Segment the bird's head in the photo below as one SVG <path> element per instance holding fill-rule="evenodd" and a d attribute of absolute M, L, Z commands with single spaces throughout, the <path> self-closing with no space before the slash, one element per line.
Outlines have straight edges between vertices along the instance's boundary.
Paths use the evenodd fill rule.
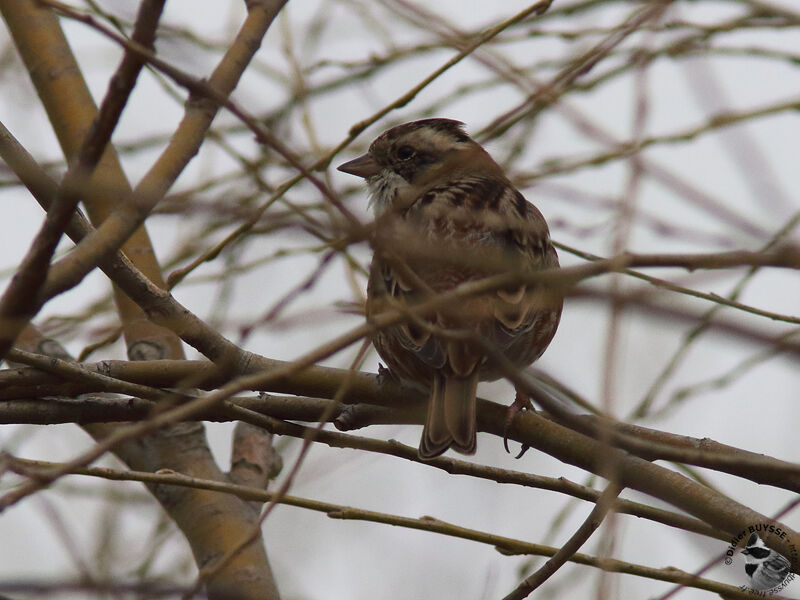
<path fill-rule="evenodd" d="M 751 563 L 759 562 L 767 557 L 772 552 L 755 532 L 748 539 L 746 546 L 742 553 L 745 557 L 746 562 Z"/>
<path fill-rule="evenodd" d="M 364 178 L 369 185 L 375 210 L 378 215 L 390 206 L 404 205 L 432 187 L 465 175 L 502 175 L 502 171 L 481 146 L 466 134 L 463 123 L 452 119 L 432 118 L 402 124 L 387 130 L 373 141 L 367 153 L 339 166 L 337 170 Z"/>

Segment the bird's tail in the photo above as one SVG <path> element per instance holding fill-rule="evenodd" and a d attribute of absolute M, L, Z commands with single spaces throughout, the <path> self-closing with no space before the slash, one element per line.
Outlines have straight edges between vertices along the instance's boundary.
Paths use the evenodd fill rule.
<path fill-rule="evenodd" d="M 428 406 L 428 412 L 418 452 L 420 458 L 429 459 L 438 456 L 451 447 L 462 454 L 473 454 L 476 449 L 476 391 L 478 380 L 477 371 L 466 377 L 435 374 Z"/>

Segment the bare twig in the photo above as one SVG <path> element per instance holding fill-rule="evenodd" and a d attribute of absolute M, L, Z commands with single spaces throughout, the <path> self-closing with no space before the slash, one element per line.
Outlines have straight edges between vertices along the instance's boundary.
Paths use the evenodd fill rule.
<path fill-rule="evenodd" d="M 279 498 L 280 503 L 325 513 L 335 519 L 375 522 L 432 532 L 493 545 L 503 554 L 512 555 L 529 554 L 543 556 L 554 556 L 559 549 L 521 541 L 461 527 L 430 517 L 415 519 L 314 500 L 285 495 Z M 748 594 L 735 587 L 691 576 L 673 567 L 656 569 L 613 559 L 599 559 L 579 553 L 573 553 L 568 561 L 595 567 L 612 572 L 625 573 L 721 593 L 729 594 L 731 598 L 751 598 Z M 169 485 L 188 486 L 228 493 L 234 493 L 247 500 L 265 502 L 275 498 L 277 494 L 258 489 L 189 477 L 178 473 L 161 473 L 123 472 L 97 467 L 85 469 L 71 469 L 71 473 L 118 480 L 130 480 Z M 52 463 L 12 459 L 12 466 L 15 460 L 21 468 L 39 472 L 46 472 L 63 466 Z"/>
<path fill-rule="evenodd" d="M 544 565 L 531 575 L 526 578 L 510 593 L 505 596 L 503 600 L 522 600 L 539 587 L 573 556 L 601 524 L 607 513 L 612 509 L 614 501 L 622 490 L 620 486 L 610 483 L 599 498 L 595 506 L 583 523 L 570 538 Z"/>

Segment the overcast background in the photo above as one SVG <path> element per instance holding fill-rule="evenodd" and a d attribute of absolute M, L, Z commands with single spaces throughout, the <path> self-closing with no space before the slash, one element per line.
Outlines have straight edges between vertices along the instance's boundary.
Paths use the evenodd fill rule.
<path fill-rule="evenodd" d="M 587 134 L 587 124 L 619 143 L 633 139 L 637 99 L 645 98 L 643 138 L 690 131 L 722 112 L 740 112 L 800 99 L 800 11 L 788 0 L 781 6 L 795 13 L 793 25 L 753 24 L 714 34 L 695 51 L 665 56 L 585 90 L 571 90 L 556 104 L 486 145 L 550 222 L 554 240 L 602 256 L 612 255 L 622 199 L 636 207 L 626 248 L 635 252 L 704 252 L 761 248 L 798 210 L 800 118 L 797 111 L 780 111 L 674 143 L 656 143 L 639 155 L 647 165 L 634 195 L 626 192 L 635 163 L 621 157 L 598 166 L 536 176 L 572 161 L 610 150 L 608 142 Z M 321 514 L 279 505 L 264 526 L 265 541 L 282 594 L 286 599 L 500 598 L 539 562 L 503 556 L 488 546 L 395 527 L 329 519 Z M 185 542 L 140 485 L 69 478 L 0 515 L 0 580 L 77 578 L 81 565 L 129 578 L 156 542 L 160 545 L 151 572 L 190 583 L 195 569 Z M 533 542 L 561 545 L 592 508 L 554 493 L 453 476 L 392 457 L 313 446 L 290 492 L 295 495 L 411 517 L 429 515 L 455 524 Z M 287 248 L 305 248 L 315 241 L 297 228 L 253 237 L 233 251 L 197 270 L 173 292 L 180 301 L 252 352 L 288 361 L 362 321 L 351 309 L 359 300 L 339 259 L 273 322 L 259 325 L 242 340 L 240 333 L 317 266 L 318 256 L 305 252 L 254 265 L 227 283 L 218 276 L 235 265 L 250 265 Z M 656 395 L 653 406 L 670 408 L 639 423 L 671 432 L 713 440 L 795 462 L 800 375 L 795 356 L 763 356 L 769 347 L 721 333 L 705 333 Z M 436 31 L 412 24 L 402 15 L 417 3 L 290 0 L 232 98 L 251 113 L 267 115 L 285 103 L 297 79 L 292 62 L 298 61 L 308 86 L 341 78 L 371 57 L 439 40 Z M 567 300 L 558 335 L 537 365 L 599 406 L 605 378 L 610 376 L 614 416 L 627 419 L 682 343 L 691 324 L 640 312 L 626 312 L 619 328 L 616 361 L 608 362 L 609 306 L 596 299 Z M 329 93 L 310 96 L 272 127 L 309 164 L 344 138 L 352 125 L 391 102 L 455 54 L 451 47 L 427 49 Z M 162 265 L 191 244 L 201 252 L 233 227 L 208 232 L 205 207 L 257 192 L 229 151 L 209 139 L 171 192 L 192 191 L 189 213 L 155 215 L 147 224 Z M 531 22 L 510 31 L 491 51 L 544 83 L 629 16 L 633 3 L 606 2 L 574 14 Z M 463 121 L 476 133 L 524 98 L 522 90 L 506 82 L 452 96 L 455 90 L 496 77 L 476 56 L 448 71 L 410 103 L 373 125 L 334 160 L 334 166 L 357 155 L 377 134 L 394 124 L 434 114 Z M 243 3 L 169 0 L 157 48 L 160 56 L 199 77 L 208 75 L 244 17 Z M 0 119 L 39 161 L 59 172 L 61 155 L 48 121 L 4 28 L 0 26 Z M 625 515 L 616 518 L 611 556 L 644 565 L 695 570 L 726 547 L 720 543 Z M 184 111 L 151 73 L 143 73 L 113 139 L 120 146 L 155 135 L 147 149 L 123 153 L 123 167 L 134 184 L 145 174 Z M 50 302 L 38 318 L 74 355 L 113 325 L 113 312 L 98 310 L 79 330 L 61 329 L 58 317 L 77 313 L 110 293 L 107 279 L 95 272 L 75 289 Z M 674 2 L 659 23 L 693 24 L 633 35 L 619 48 L 660 48 L 707 25 L 730 21 L 753 10 L 750 1 Z M 1 179 L 0 268 L 10 276 L 43 218 L 37 203 L 4 172 Z M 0 448 L 28 458 L 66 460 L 90 446 L 91 440 L 74 425 L 0 427 Z M 121 55 L 118 48 L 85 26 L 65 21 L 64 27 L 97 101 Z M 588 474 L 534 450 L 515 461 L 494 436 L 479 434 L 476 463 L 593 483 Z M 739 301 L 782 314 L 797 315 L 800 281 L 794 272 L 765 268 L 747 285 Z M 450 1 L 428 6 L 464 32 L 494 25 L 527 6 L 525 2 Z M 774 514 L 795 495 L 712 472 L 702 472 L 722 492 L 764 514 Z M 535 597 L 591 597 L 601 572 L 568 564 Z M 745 270 L 720 273 L 648 272 L 706 292 L 729 294 Z M 613 575 L 612 598 L 647 598 L 667 591 L 669 585 L 631 576 Z M 331 168 L 328 179 L 361 218 L 368 219 L 366 192 L 360 182 Z M 419 426 L 377 426 L 358 433 L 418 445 Z M 212 448 L 222 465 L 229 463 L 231 424 L 207 424 Z M 723 317 L 775 336 L 791 326 L 725 309 Z M 244 156 L 256 159 L 262 154 L 249 132 L 225 133 L 225 141 Z M 710 304 L 661 291 L 655 298 L 663 306 L 699 313 Z M 735 585 L 746 583 L 739 559 L 732 567 L 717 567 L 706 576 Z M 588 81 L 630 60 L 625 52 L 606 59 L 577 82 Z M 480 386 L 482 395 L 508 404 L 514 391 L 500 382 Z M 300 206 L 321 202 L 314 187 L 300 185 L 287 195 Z M 136 2 L 100 2 L 127 23 L 135 13 Z M 609 541 L 605 524 L 582 550 L 597 555 Z M 704 196 L 731 211 L 741 223 L 698 205 Z M 121 342 L 95 353 L 90 360 L 125 357 Z M 264 178 L 277 185 L 292 171 L 267 165 Z M 356 353 L 354 348 L 332 357 L 326 364 L 347 368 Z M 281 439 L 284 464 L 292 464 L 300 445 Z M 724 376 L 729 378 L 675 401 L 675 394 Z M 238 173 L 229 183 L 197 191 L 202 183 Z M 224 111 L 214 124 L 218 131 L 238 123 Z M 676 596 L 684 600 L 710 596 L 690 588 Z M 658 504 L 655 500 L 626 489 L 622 497 Z M 367 265 L 369 248 L 358 246 L 352 256 Z M 562 265 L 580 264 L 583 260 L 561 251 Z M 214 43 L 205 50 L 179 31 Z M 375 372 L 378 360 L 373 352 L 363 369 Z M 609 277 L 587 284 L 587 289 L 604 289 Z M 669 175 L 694 189 L 665 185 Z M 800 597 L 800 583 L 787 588 L 787 596 Z M 512 141 L 525 142 L 521 153 L 509 151 Z M 798 530 L 797 513 L 783 519 Z M 576 3 L 555 1 L 552 10 Z"/>

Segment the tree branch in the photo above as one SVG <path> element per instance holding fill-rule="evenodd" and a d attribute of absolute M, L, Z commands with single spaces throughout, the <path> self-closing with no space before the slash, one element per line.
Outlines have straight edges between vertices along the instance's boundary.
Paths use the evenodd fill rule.
<path fill-rule="evenodd" d="M 352 520 L 380 523 L 437 533 L 491 545 L 504 555 L 517 555 L 554 556 L 558 552 L 557 548 L 522 541 L 462 527 L 430 517 L 410 518 L 293 496 L 284 495 L 279 498 L 279 503 L 324 513 L 333 519 Z M 151 485 L 183 486 L 235 495 L 249 501 L 268 502 L 277 494 L 259 489 L 190 477 L 176 472 L 156 473 L 121 471 L 105 468 L 72 468 L 69 473 L 122 481 L 129 480 L 146 482 Z M 691 575 L 673 567 L 658 569 L 612 559 L 594 557 L 575 552 L 569 558 L 570 562 L 591 566 L 609 572 L 625 573 L 723 594 L 730 598 L 747 599 L 753 597 L 738 588 Z M 62 470 L 66 465 L 61 464 L 10 458 L 11 466 L 16 463 L 20 469 L 43 473 L 56 469 Z"/>

